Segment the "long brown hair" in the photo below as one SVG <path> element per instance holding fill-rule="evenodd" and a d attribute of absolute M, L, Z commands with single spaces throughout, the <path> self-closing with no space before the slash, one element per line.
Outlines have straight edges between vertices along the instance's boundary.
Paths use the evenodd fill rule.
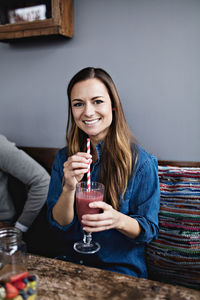
<path fill-rule="evenodd" d="M 78 72 L 71 80 L 69 83 L 67 91 L 68 97 L 68 117 L 66 137 L 68 148 L 68 154 L 72 155 L 80 151 L 86 151 L 86 140 L 87 134 L 78 128 L 73 117 L 71 105 L 71 92 L 74 85 L 78 82 L 93 78 L 97 78 L 106 86 L 111 100 L 113 111 L 113 119 L 107 135 L 102 144 L 101 168 L 99 181 L 105 185 L 105 200 L 112 205 L 114 209 L 119 209 L 119 203 L 120 195 L 124 195 L 127 187 L 128 181 L 132 173 L 133 168 L 136 162 L 136 146 L 131 151 L 131 143 L 135 146 L 135 140 L 131 133 L 131 132 L 126 121 L 121 103 L 117 90 L 113 81 L 109 74 L 105 70 L 98 68 L 88 67 Z"/>

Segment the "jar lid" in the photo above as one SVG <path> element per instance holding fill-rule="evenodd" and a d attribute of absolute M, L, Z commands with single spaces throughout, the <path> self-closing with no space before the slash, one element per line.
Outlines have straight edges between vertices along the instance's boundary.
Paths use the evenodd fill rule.
<path fill-rule="evenodd" d="M 0 238 L 1 242 L 9 243 L 16 242 L 22 239 L 22 233 L 18 228 L 12 227 L 5 227 L 0 229 Z"/>

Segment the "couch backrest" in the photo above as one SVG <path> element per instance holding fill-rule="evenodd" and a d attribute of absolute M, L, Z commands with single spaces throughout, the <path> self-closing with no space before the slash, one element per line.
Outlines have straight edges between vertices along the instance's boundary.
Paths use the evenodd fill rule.
<path fill-rule="evenodd" d="M 51 172 L 51 168 L 54 161 L 57 153 L 59 150 L 59 148 L 54 148 L 36 147 L 18 147 L 21 149 L 31 156 L 32 157 L 42 165 L 49 173 Z"/>
<path fill-rule="evenodd" d="M 200 289 L 200 167 L 180 167 L 166 165 L 168 166 L 159 166 L 159 174 L 161 198 L 160 201 L 159 224 L 160 230 L 158 239 L 151 242 L 147 247 L 147 257 L 149 272 L 149 277 L 154 280 L 163 281 L 169 283 L 183 285 L 192 288 Z"/>

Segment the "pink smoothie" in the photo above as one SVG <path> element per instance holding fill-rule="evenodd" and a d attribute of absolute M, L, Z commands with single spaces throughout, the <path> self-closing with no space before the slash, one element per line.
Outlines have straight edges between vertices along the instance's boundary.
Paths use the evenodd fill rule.
<path fill-rule="evenodd" d="M 89 191 L 79 192 L 76 196 L 76 200 L 77 212 L 79 220 L 81 223 L 82 216 L 85 214 L 96 214 L 100 213 L 100 209 L 98 208 L 90 208 L 89 205 L 90 202 L 99 201 L 103 201 L 103 194 L 97 191 L 91 191 L 93 190 Z"/>

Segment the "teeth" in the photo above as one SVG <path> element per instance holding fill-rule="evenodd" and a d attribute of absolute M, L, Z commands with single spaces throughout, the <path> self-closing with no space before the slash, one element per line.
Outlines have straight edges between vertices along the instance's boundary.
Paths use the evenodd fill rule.
<path fill-rule="evenodd" d="M 88 121 L 84 121 L 84 123 L 90 125 L 88 124 L 93 124 L 98 122 L 100 120 L 98 119 L 94 120 Z"/>

